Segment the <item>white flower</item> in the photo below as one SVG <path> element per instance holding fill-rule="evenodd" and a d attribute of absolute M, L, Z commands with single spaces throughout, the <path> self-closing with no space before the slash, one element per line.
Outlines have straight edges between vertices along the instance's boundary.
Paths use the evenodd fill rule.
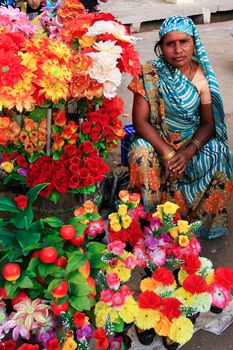
<path fill-rule="evenodd" d="M 113 35 L 116 39 L 127 42 L 134 43 L 137 39 L 136 37 L 128 35 L 127 32 L 126 27 L 123 25 L 113 21 L 106 21 L 102 20 L 94 23 L 93 26 L 89 27 L 87 33 L 85 33 L 89 36 L 93 36 L 108 33 Z"/>
<path fill-rule="evenodd" d="M 193 295 L 193 303 L 192 307 L 194 308 L 199 312 L 207 312 L 209 311 L 211 306 L 212 300 L 211 294 L 207 292 L 202 293 Z"/>
<path fill-rule="evenodd" d="M 120 57 L 122 52 L 122 48 L 118 45 L 116 45 L 116 41 L 113 41 L 109 40 L 104 42 L 102 41 L 98 42 L 93 45 L 94 48 L 99 51 L 103 51 L 108 52 L 114 55 L 116 55 L 116 58 L 118 58 Z"/>

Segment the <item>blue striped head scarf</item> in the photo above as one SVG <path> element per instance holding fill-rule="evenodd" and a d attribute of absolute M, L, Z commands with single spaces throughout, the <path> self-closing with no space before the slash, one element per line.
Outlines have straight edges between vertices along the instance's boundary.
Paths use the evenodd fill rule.
<path fill-rule="evenodd" d="M 199 34 L 195 25 L 192 20 L 188 17 L 180 15 L 174 15 L 176 16 L 171 16 L 164 20 L 160 28 L 159 35 L 160 40 L 163 36 L 172 31 L 180 31 L 192 36 L 194 41 L 195 48 L 194 53 L 196 61 L 200 63 L 208 82 L 210 89 L 212 100 L 213 112 L 215 119 L 215 124 L 217 136 L 223 143 L 227 142 L 227 133 L 225 125 L 225 115 L 224 113 L 222 99 L 219 92 L 219 86 L 215 75 L 211 66 L 205 50 L 201 41 Z"/>

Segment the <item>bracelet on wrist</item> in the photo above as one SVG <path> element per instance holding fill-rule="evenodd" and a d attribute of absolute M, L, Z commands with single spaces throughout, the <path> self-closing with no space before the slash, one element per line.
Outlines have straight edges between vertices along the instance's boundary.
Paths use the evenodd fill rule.
<path fill-rule="evenodd" d="M 161 156 L 163 160 L 168 160 L 172 158 L 176 153 L 173 149 L 172 151 L 171 151 L 168 153 L 162 156 Z"/>
<path fill-rule="evenodd" d="M 190 144 L 192 144 L 198 153 L 200 151 L 201 147 L 201 145 L 199 141 L 194 139 L 190 141 Z"/>

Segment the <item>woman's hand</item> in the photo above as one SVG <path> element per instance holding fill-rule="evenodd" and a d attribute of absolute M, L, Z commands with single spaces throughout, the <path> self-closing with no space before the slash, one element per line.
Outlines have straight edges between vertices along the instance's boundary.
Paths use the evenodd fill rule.
<path fill-rule="evenodd" d="M 185 150 L 178 151 L 170 160 L 166 162 L 170 173 L 169 174 L 169 178 L 173 179 L 177 179 L 177 178 L 181 179 L 188 163 L 194 154 L 192 150 L 187 149 L 183 149 Z"/>

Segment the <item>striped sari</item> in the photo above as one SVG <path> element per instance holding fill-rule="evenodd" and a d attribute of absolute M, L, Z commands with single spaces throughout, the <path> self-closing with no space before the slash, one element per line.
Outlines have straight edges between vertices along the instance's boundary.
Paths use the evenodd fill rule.
<path fill-rule="evenodd" d="M 228 233 L 227 203 L 233 190 L 232 167 L 232 157 L 229 151 L 225 121 L 221 99 L 218 93 L 218 86 L 212 71 L 208 70 L 207 75 L 203 64 L 202 66 L 210 86 L 215 124 L 215 137 L 205 144 L 202 148 L 190 161 L 187 166 L 182 179 L 171 183 L 164 180 L 163 169 L 163 163 L 153 147 L 144 139 L 137 137 L 133 141 L 129 155 L 130 173 L 130 182 L 133 189 L 141 192 L 145 208 L 148 212 L 155 209 L 156 205 L 168 200 L 177 203 L 180 207 L 183 217 L 189 220 L 201 220 L 203 224 L 198 236 L 209 238 L 219 237 Z M 138 79 L 134 79 L 128 88 L 135 93 L 139 93 L 148 101 L 150 108 L 150 121 L 164 140 L 175 150 L 183 149 L 190 141 L 193 135 L 200 125 L 200 117 L 199 113 L 200 97 L 196 88 L 188 78 L 178 70 L 167 65 L 162 59 L 147 62 L 142 68 L 142 76 Z"/>

